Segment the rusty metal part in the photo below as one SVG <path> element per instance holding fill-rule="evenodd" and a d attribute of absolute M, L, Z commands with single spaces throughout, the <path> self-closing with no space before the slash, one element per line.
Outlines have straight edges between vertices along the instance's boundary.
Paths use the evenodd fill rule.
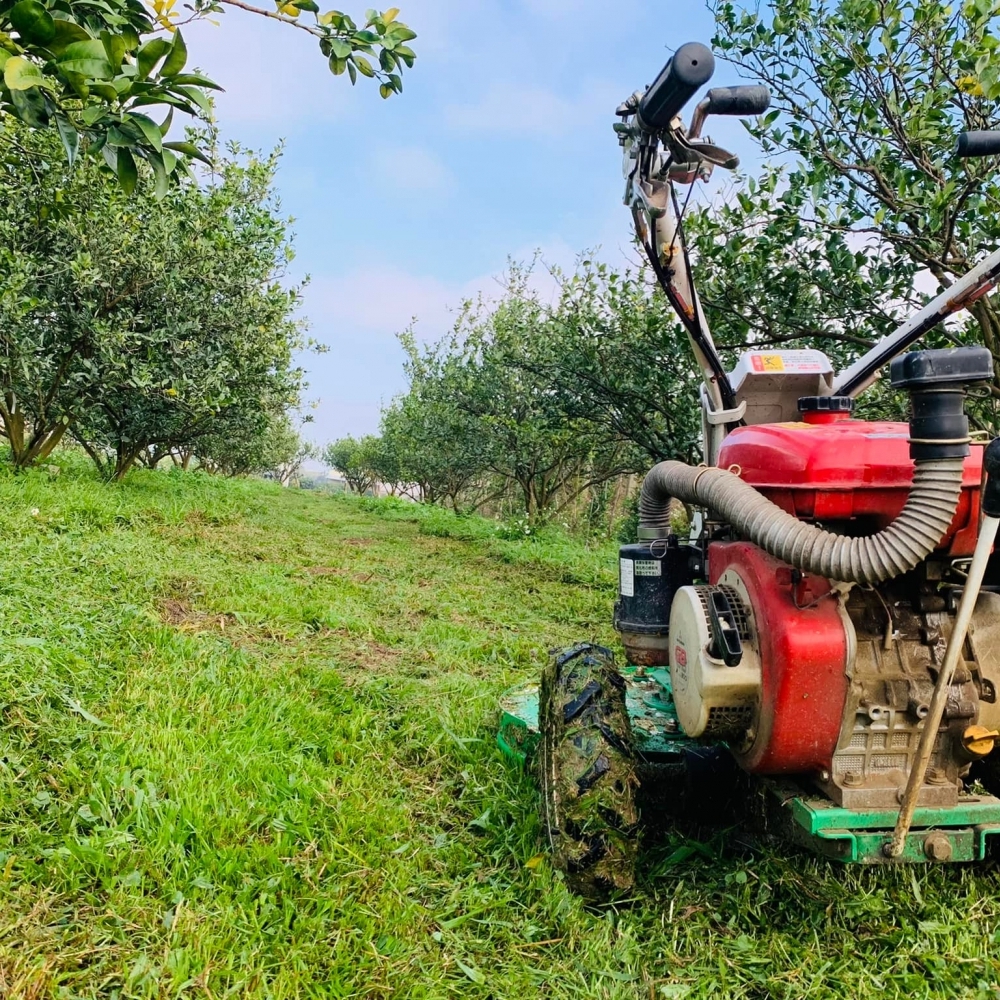
<path fill-rule="evenodd" d="M 634 666 L 645 667 L 666 666 L 669 662 L 669 636 L 638 633 L 623 630 L 620 635 L 625 650 L 627 661 Z"/>
<path fill-rule="evenodd" d="M 915 609 L 914 581 L 900 580 L 874 590 L 853 587 L 844 608 L 853 636 L 853 655 L 840 735 L 828 769 L 817 777 L 818 784 L 829 798 L 846 809 L 898 809 L 910 769 L 916 758 L 923 721 L 929 712 L 935 678 L 943 661 L 953 620 L 945 613 L 923 613 Z M 965 728 L 978 721 L 980 680 L 985 672 L 995 677 L 1000 671 L 1000 656 L 977 661 L 970 650 L 966 650 L 967 661 L 953 678 L 945 713 L 946 728 L 938 735 L 932 765 L 940 774 L 939 780 L 923 786 L 920 805 L 953 808 L 958 802 L 958 784 L 972 757 L 954 752 Z M 884 641 L 891 625 L 891 642 Z"/>
<path fill-rule="evenodd" d="M 1000 519 L 987 516 L 983 520 L 975 551 L 961 599 L 943 663 L 939 672 L 928 714 L 924 722 L 916 761 L 910 772 L 901 808 L 892 839 L 886 846 L 886 856 L 897 857 L 902 853 L 917 805 L 927 768 L 939 736 L 939 729 L 947 707 L 950 688 L 963 648 L 1000 523 Z"/>
<path fill-rule="evenodd" d="M 925 854 L 930 861 L 945 862 L 950 860 L 953 852 L 953 848 L 950 840 L 944 833 L 936 832 L 927 836 L 923 845 Z"/>

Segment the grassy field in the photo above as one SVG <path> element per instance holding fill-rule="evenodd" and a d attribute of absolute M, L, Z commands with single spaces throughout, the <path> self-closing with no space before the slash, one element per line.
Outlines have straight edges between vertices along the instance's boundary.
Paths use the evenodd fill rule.
<path fill-rule="evenodd" d="M 557 536 L 504 541 L 486 521 L 189 474 L 137 473 L 119 487 L 104 486 L 72 467 L 54 480 L 41 471 L 16 480 L 0 475 L 0 700 L 0 996 L 7 998 L 229 997 L 600 998 L 1000 997 L 1000 882 L 996 866 L 850 870 L 789 850 L 737 848 L 733 835 L 697 845 L 670 831 L 648 844 L 636 897 L 605 913 L 590 912 L 569 895 L 543 855 L 533 782 L 499 757 L 493 742 L 496 698 L 507 685 L 536 676 L 546 648 L 588 637 L 610 642 L 613 547 L 586 548 Z"/>

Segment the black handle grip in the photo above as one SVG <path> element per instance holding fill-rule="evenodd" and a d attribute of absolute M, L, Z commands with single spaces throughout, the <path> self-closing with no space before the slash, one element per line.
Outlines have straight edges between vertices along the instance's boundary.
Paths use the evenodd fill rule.
<path fill-rule="evenodd" d="M 710 595 L 709 610 L 712 641 L 709 652 L 712 657 L 723 661 L 727 666 L 734 667 L 741 663 L 743 652 L 742 641 L 739 633 L 735 615 L 728 599 L 724 593 L 713 590 Z"/>
<path fill-rule="evenodd" d="M 960 134 L 958 140 L 957 155 L 962 158 L 995 155 L 1000 154 L 1000 131 L 968 131 Z"/>
<path fill-rule="evenodd" d="M 985 474 L 985 487 L 981 496 L 981 508 L 984 515 L 996 518 L 1000 517 L 1000 438 L 993 440 L 985 450 L 983 462 Z"/>
<path fill-rule="evenodd" d="M 762 114 L 770 105 L 771 94 L 767 87 L 762 85 L 742 85 L 738 86 L 714 88 L 708 91 L 706 98 L 709 103 L 705 114 L 716 115 L 750 116 Z"/>
<path fill-rule="evenodd" d="M 686 43 L 679 48 L 644 95 L 639 104 L 637 117 L 638 125 L 648 131 L 657 131 L 667 128 L 672 120 L 692 98 L 699 88 L 709 81 L 714 72 L 715 60 L 711 50 L 699 43 Z"/>

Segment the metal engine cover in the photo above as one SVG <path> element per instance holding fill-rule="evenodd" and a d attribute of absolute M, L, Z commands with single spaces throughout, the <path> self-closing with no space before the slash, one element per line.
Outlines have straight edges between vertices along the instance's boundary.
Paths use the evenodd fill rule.
<path fill-rule="evenodd" d="M 850 624 L 837 597 L 829 593 L 829 582 L 806 574 L 798 588 L 792 584 L 792 569 L 750 542 L 720 542 L 709 545 L 709 580 L 718 585 L 738 584 L 747 590 L 746 605 L 752 608 L 762 672 L 759 704 L 751 732 L 735 754 L 741 767 L 752 773 L 768 775 L 811 773 L 828 767 L 840 736 L 848 685 L 848 675 L 853 657 L 849 632 Z"/>
<path fill-rule="evenodd" d="M 677 591 L 671 606 L 669 634 L 669 663 L 672 688 L 679 722 L 687 735 L 693 737 L 703 736 L 740 742 L 752 726 L 758 703 L 761 683 L 760 657 L 755 642 L 752 614 L 739 589 L 733 586 L 684 586 Z M 712 591 L 724 593 L 733 609 L 742 642 L 742 657 L 739 665 L 731 666 L 709 654 L 712 640 L 709 612 L 709 599 Z"/>

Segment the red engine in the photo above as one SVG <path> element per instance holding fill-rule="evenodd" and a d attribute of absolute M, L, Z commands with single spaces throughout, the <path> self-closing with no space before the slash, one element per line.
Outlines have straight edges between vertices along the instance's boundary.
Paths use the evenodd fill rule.
<path fill-rule="evenodd" d="M 717 464 L 723 468 L 738 468 L 740 476 L 779 506 L 800 519 L 830 522 L 853 520 L 869 534 L 884 528 L 901 512 L 912 485 L 914 464 L 909 455 L 909 427 L 906 423 L 858 421 L 834 413 L 806 413 L 803 422 L 755 425 L 737 428 L 724 440 Z M 965 464 L 964 487 L 954 520 L 942 545 L 952 557 L 971 555 L 976 542 L 983 453 L 983 445 L 973 445 Z"/>
<path fill-rule="evenodd" d="M 744 605 L 760 672 L 751 723 L 731 745 L 745 770 L 761 774 L 812 773 L 834 799 L 848 803 L 853 781 L 864 779 L 864 803 L 894 803 L 901 774 L 917 742 L 921 707 L 929 696 L 935 650 L 927 640 L 935 610 L 944 613 L 943 599 L 917 579 L 896 581 L 876 592 L 855 587 L 849 594 L 834 591 L 828 580 L 796 572 L 748 541 L 712 542 L 708 549 L 708 581 Z M 872 533 L 886 527 L 902 510 L 912 483 L 907 424 L 860 421 L 810 413 L 808 422 L 757 425 L 737 428 L 725 441 L 717 464 L 734 471 L 784 509 L 801 519 L 822 521 L 841 533 Z M 956 516 L 940 547 L 941 566 L 972 553 L 976 542 L 983 449 L 975 445 L 965 464 L 964 487 Z M 885 636 L 894 636 L 891 650 Z"/>

